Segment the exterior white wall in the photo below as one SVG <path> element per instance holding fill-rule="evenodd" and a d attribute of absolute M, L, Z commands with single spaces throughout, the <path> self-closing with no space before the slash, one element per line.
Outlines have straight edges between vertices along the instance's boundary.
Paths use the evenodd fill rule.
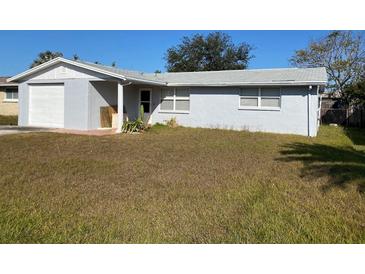
<path fill-rule="evenodd" d="M 18 109 L 19 107 L 18 114 L 18 125 L 21 126 L 28 126 L 29 124 L 29 89 L 28 85 L 25 81 L 24 83 L 20 83 L 18 86 Z"/>
<path fill-rule="evenodd" d="M 96 81 L 92 81 L 89 85 L 89 129 L 96 129 L 101 127 L 100 120 L 100 107 L 109 106 L 117 106 L 118 102 L 117 86 L 117 82 Z"/>
<path fill-rule="evenodd" d="M 64 105 L 65 121 L 64 126 L 68 129 L 78 129 L 85 130 L 89 129 L 89 106 L 88 101 L 89 95 L 88 90 L 89 84 L 89 80 L 85 79 L 73 79 L 71 80 L 65 80 L 65 107 Z"/>
<path fill-rule="evenodd" d="M 239 109 L 239 87 L 190 87 L 190 113 L 170 113 L 160 112 L 161 87 L 156 87 L 139 85 L 125 86 L 124 95 L 124 105 L 130 119 L 135 119 L 138 115 L 139 89 L 146 87 L 152 88 L 152 115 L 151 120 L 152 124 L 159 123 L 164 123 L 175 116 L 179 125 L 190 127 L 216 128 L 227 129 L 257 131 L 279 133 L 296 134 L 308 136 L 316 136 L 317 132 L 317 117 L 318 103 L 317 88 L 313 86 L 311 91 L 308 86 L 296 87 L 282 87 L 281 92 L 281 106 L 280 110 L 247 110 Z M 308 110 L 308 93 L 309 97 L 310 108 Z"/>
<path fill-rule="evenodd" d="M 96 79 L 103 78 L 103 75 L 78 67 L 69 64 L 61 63 L 63 64 L 58 64 L 35 73 L 24 79 L 27 80 L 49 80 L 70 79 L 90 79 L 94 78 Z"/>
<path fill-rule="evenodd" d="M 317 98 L 315 86 L 311 91 L 309 117 L 308 114 L 308 97 L 309 89 L 307 85 L 302 87 L 282 87 L 281 100 L 281 110 L 245 110 L 239 109 L 239 87 L 194 87 L 190 88 L 190 111 L 188 114 L 160 112 L 159 107 L 161 88 L 154 88 L 153 93 L 153 106 L 152 123 L 164 123 L 175 116 L 178 124 L 191 127 L 215 128 L 256 131 L 305 135 L 316 136 L 317 132 Z"/>

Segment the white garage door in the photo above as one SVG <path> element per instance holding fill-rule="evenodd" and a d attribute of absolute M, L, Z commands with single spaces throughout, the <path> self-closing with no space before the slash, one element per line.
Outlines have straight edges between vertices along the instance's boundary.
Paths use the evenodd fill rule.
<path fill-rule="evenodd" d="M 64 128 L 64 84 L 54 84 L 50 85 L 46 85 L 33 85 L 29 86 L 29 122 L 30 126 L 52 127 L 59 128 Z"/>

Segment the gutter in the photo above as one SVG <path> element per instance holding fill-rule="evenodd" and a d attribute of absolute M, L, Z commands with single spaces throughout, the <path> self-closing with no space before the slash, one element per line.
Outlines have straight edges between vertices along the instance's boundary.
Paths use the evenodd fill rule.
<path fill-rule="evenodd" d="M 319 104 L 317 106 L 317 122 L 316 120 L 317 124 L 317 132 L 319 127 L 320 126 L 321 120 L 321 112 L 322 102 L 322 98 L 320 94 L 319 95 L 320 86 L 317 86 L 317 97 L 319 101 Z"/>

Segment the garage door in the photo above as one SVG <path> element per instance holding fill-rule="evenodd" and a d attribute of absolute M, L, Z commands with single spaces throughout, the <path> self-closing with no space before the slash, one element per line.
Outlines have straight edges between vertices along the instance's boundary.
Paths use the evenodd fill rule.
<path fill-rule="evenodd" d="M 54 84 L 50 85 L 46 85 L 33 85 L 29 86 L 29 122 L 30 126 L 52 127 L 59 128 L 64 128 L 64 84 Z"/>

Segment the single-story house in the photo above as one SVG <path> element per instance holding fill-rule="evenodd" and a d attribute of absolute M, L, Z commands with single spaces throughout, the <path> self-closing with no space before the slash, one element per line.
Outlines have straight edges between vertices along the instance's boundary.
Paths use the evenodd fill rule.
<path fill-rule="evenodd" d="M 18 84 L 16 83 L 11 82 L 7 82 L 8 77 L 0 77 L 0 115 L 6 115 L 4 116 L 13 115 L 18 115 Z"/>
<path fill-rule="evenodd" d="M 116 122 L 114 126 L 119 132 L 124 119 L 135 119 L 138 115 L 139 109 L 143 104 L 146 121 L 151 124 L 163 123 L 173 118 L 182 126 L 193 127 L 216 128 L 296 134 L 316 137 L 319 123 L 319 92 L 327 83 L 327 76 L 325 68 L 305 68 L 212 71 L 208 72 L 150 73 L 123 70 L 112 67 L 80 61 L 69 60 L 64 58 L 57 58 L 12 77 L 7 81 L 19 83 L 19 126 L 51 127 L 82 130 L 98 129 L 102 127 L 102 110 L 106 107 L 114 107 Z"/>

